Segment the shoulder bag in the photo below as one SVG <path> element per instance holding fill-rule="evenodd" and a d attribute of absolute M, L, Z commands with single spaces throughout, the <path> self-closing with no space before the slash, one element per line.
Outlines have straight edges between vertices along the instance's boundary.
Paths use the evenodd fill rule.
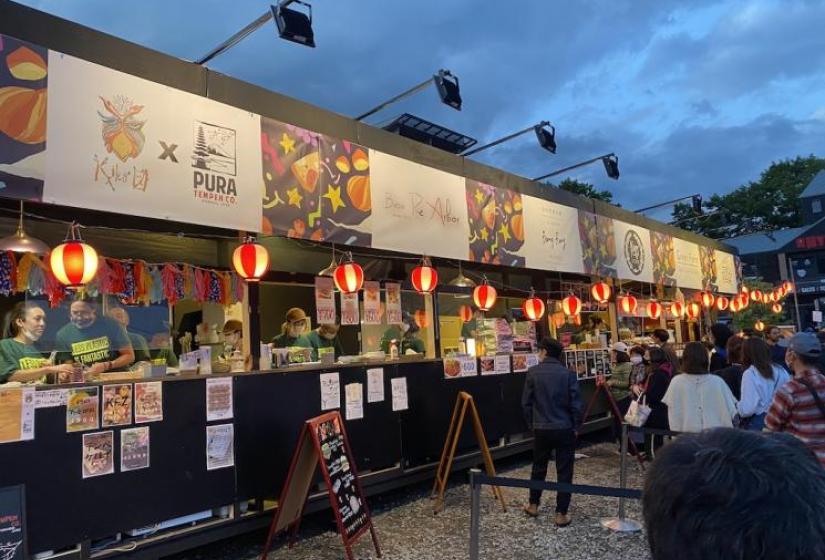
<path fill-rule="evenodd" d="M 807 380 L 801 379 L 797 379 L 802 385 L 806 387 L 814 399 L 818 408 L 823 416 L 825 418 L 825 405 L 812 385 Z"/>

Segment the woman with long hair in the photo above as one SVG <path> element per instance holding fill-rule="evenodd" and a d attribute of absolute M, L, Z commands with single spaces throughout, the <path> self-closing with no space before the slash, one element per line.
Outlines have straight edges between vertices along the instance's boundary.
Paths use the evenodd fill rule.
<path fill-rule="evenodd" d="M 745 340 L 743 344 L 743 365 L 746 369 L 743 373 L 741 385 L 741 399 L 739 405 L 739 410 L 741 417 L 741 426 L 749 430 L 760 431 L 764 428 L 764 421 L 777 389 L 789 381 L 790 377 L 784 369 L 772 362 L 770 347 L 760 338 L 753 337 Z"/>
<path fill-rule="evenodd" d="M 670 429 L 679 432 L 697 432 L 716 427 L 733 427 L 733 420 L 737 413 L 736 402 L 729 388 L 721 378 L 708 373 L 709 360 L 708 353 L 703 344 L 699 342 L 690 342 L 685 345 L 681 365 L 682 374 L 673 377 L 662 401 L 668 408 L 668 418 Z"/>
<path fill-rule="evenodd" d="M 650 372 L 643 388 L 646 404 L 651 408 L 651 412 L 645 424 L 646 428 L 669 430 L 668 408 L 663 399 L 670 385 L 673 376 L 671 371 L 669 358 L 666 352 L 658 347 L 651 347 L 649 351 Z M 648 452 L 658 450 L 663 444 L 663 436 L 648 436 L 646 444 Z"/>
<path fill-rule="evenodd" d="M 726 346 L 728 367 L 717 370 L 712 370 L 712 373 L 722 378 L 726 383 L 734 396 L 737 400 L 741 399 L 741 390 L 742 378 L 744 370 L 743 363 L 743 346 L 744 338 L 739 335 L 734 335 L 728 339 Z"/>
<path fill-rule="evenodd" d="M 58 377 L 71 375 L 73 369 L 70 364 L 52 365 L 43 352 L 38 349 L 35 344 L 42 336 L 46 327 L 44 310 L 35 303 L 20 302 L 8 313 L 4 330 L 4 338 L 0 342 L 0 383 L 5 383 L 10 381 L 23 383 L 40 381 L 44 376 L 51 375 Z"/>

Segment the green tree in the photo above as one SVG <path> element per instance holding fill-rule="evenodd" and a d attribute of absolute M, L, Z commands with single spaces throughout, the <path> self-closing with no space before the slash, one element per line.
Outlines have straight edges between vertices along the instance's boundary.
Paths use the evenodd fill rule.
<path fill-rule="evenodd" d="M 731 192 L 723 195 L 715 194 L 702 203 L 704 214 L 697 216 L 690 204 L 680 203 L 674 206 L 672 224 L 712 238 L 721 239 L 758 232 L 802 226 L 799 205 L 799 196 L 805 188 L 819 171 L 825 170 L 825 159 L 811 155 L 772 163 L 760 176 L 759 180 L 740 186 Z"/>
<path fill-rule="evenodd" d="M 759 302 L 750 301 L 749 306 L 745 309 L 733 314 L 733 323 L 735 330 L 740 331 L 746 328 L 754 329 L 755 323 L 760 319 L 764 324 L 766 329 L 772 325 L 781 324 L 788 324 L 792 322 L 790 316 L 788 307 L 791 302 L 787 297 L 781 303 L 784 309 L 778 314 L 772 311 L 773 303 L 766 304 Z M 747 285 L 751 291 L 755 290 L 759 290 L 763 293 L 771 291 L 775 287 L 771 284 L 760 280 L 748 281 Z"/>
<path fill-rule="evenodd" d="M 573 179 L 568 178 L 561 181 L 558 185 L 554 185 L 551 183 L 547 183 L 548 185 L 557 187 L 563 190 L 579 195 L 600 200 L 611 204 L 613 196 L 611 192 L 606 190 L 598 190 L 591 184 Z"/>

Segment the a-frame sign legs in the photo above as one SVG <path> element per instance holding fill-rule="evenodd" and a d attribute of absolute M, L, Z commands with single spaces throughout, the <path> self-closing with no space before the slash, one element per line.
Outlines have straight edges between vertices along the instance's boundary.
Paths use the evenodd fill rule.
<path fill-rule="evenodd" d="M 472 396 L 468 392 L 461 391 L 458 395 L 450 422 L 435 479 L 431 497 L 437 501 L 434 507 L 434 513 L 440 512 L 444 506 L 444 495 L 447 483 L 466 416 L 469 409 L 475 435 L 478 442 L 484 463 L 486 473 L 490 476 L 496 476 L 495 469 L 478 412 Z M 502 491 L 499 486 L 491 486 L 493 497 L 501 503 L 502 509 L 506 512 L 506 506 Z"/>

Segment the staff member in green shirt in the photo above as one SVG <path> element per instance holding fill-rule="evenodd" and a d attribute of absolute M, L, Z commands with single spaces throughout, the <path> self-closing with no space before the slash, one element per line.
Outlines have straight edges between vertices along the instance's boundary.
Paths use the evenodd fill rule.
<path fill-rule="evenodd" d="M 119 323 L 107 317 L 98 317 L 96 303 L 78 299 L 70 304 L 70 322 L 59 330 L 56 337 L 56 347 L 60 355 L 60 361 L 80 363 L 88 368 L 87 373 L 97 374 L 112 370 L 124 369 L 134 362 L 135 354 L 125 330 Z"/>
<path fill-rule="evenodd" d="M 319 348 L 333 348 L 335 359 L 344 354 L 340 341 L 337 336 L 340 326 L 337 324 L 322 324 L 316 329 L 310 332 L 306 337 L 309 342 L 312 349 L 312 361 L 319 360 Z"/>
<path fill-rule="evenodd" d="M 42 308 L 33 303 L 19 302 L 9 314 L 5 331 L 6 338 L 0 339 L 0 384 L 10 381 L 21 382 L 35 382 L 47 375 L 53 375 L 57 377 L 71 375 L 73 367 L 68 364 L 54 365 L 50 364 L 44 353 L 34 345 L 42 336 L 46 329 L 45 313 Z"/>
<path fill-rule="evenodd" d="M 145 361 L 151 361 L 151 357 L 148 343 L 145 337 L 128 329 L 130 322 L 130 317 L 127 310 L 122 307 L 114 307 L 108 310 L 107 315 L 121 325 L 125 329 L 134 352 L 136 362 Z"/>
<path fill-rule="evenodd" d="M 421 354 L 426 353 L 426 347 L 423 341 L 418 338 L 417 334 L 420 329 L 410 314 L 403 311 L 401 327 L 393 326 L 386 330 L 380 343 L 381 350 L 388 354 L 391 342 L 394 339 L 399 341 L 399 353 L 402 355 L 407 353 L 407 350 Z"/>
<path fill-rule="evenodd" d="M 299 347 L 310 348 L 311 346 L 305 334 L 308 324 L 308 320 L 305 312 L 301 309 L 296 307 L 288 310 L 286 314 L 285 321 L 282 325 L 281 334 L 274 337 L 272 341 L 274 348 L 286 348 L 298 346 Z"/>

